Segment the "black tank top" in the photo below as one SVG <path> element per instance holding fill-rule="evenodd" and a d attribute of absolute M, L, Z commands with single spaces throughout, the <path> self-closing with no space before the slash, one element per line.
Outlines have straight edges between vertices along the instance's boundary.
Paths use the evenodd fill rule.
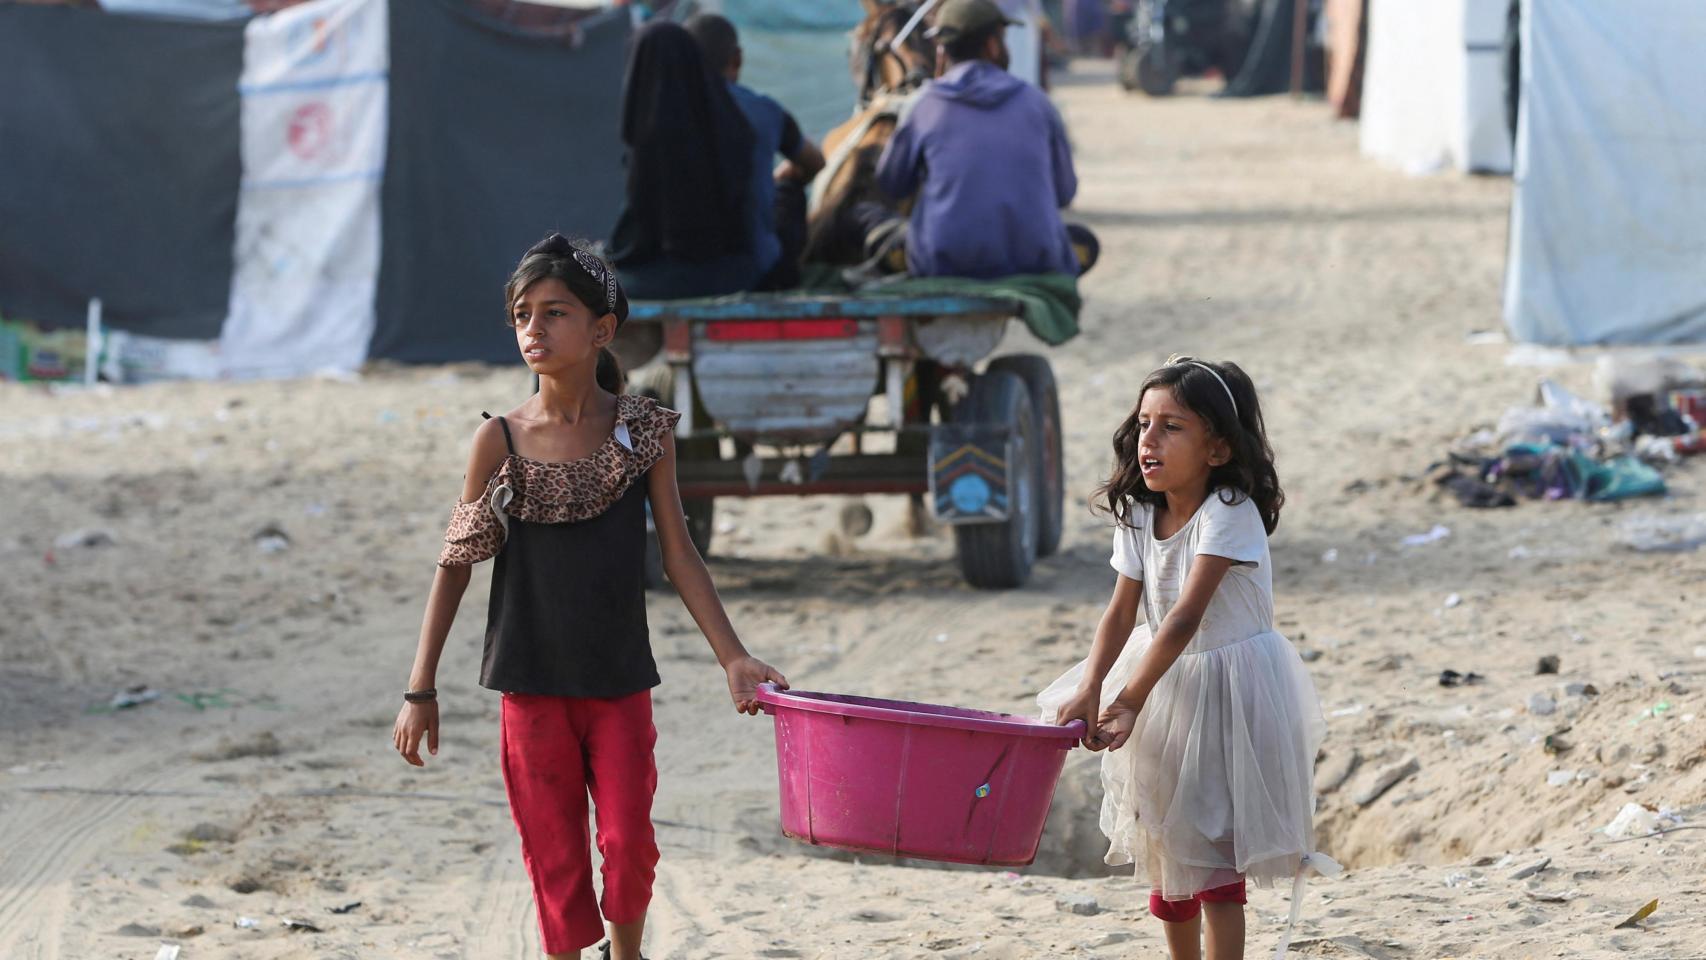
<path fill-rule="evenodd" d="M 590 698 L 615 698 L 654 687 L 661 682 L 649 644 L 644 587 L 647 487 L 644 476 L 635 480 L 615 504 L 601 514 L 576 522 L 540 523 L 508 517 L 506 543 L 495 556 L 480 684 L 498 691 Z M 511 455 L 516 455 L 507 423 L 499 417 Z"/>

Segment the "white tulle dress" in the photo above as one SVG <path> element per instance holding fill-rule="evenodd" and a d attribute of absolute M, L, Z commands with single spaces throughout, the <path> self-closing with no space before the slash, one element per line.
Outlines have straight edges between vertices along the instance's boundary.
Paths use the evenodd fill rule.
<path fill-rule="evenodd" d="M 1293 644 L 1274 630 L 1270 553 L 1259 509 L 1247 497 L 1216 493 L 1171 538 L 1156 539 L 1151 508 L 1134 508 L 1133 527 L 1116 527 L 1111 565 L 1124 576 L 1142 582 L 1145 622 L 1137 625 L 1101 687 L 1105 707 L 1130 680 L 1145 649 L 1175 603 L 1197 555 L 1223 556 L 1235 562 L 1207 607 L 1198 634 L 1153 689 L 1125 746 L 1103 755 L 1101 773 L 1105 791 L 1099 823 L 1110 842 L 1108 864 L 1141 863 L 1152 890 L 1173 901 L 1244 879 L 1263 887 L 1278 879 L 1295 879 L 1299 891 L 1305 865 L 1326 871 L 1331 861 L 1314 853 L 1313 766 L 1326 726 L 1313 684 Z M 1081 684 L 1087 663 L 1080 662 L 1037 697 L 1045 718 L 1050 720 Z"/>

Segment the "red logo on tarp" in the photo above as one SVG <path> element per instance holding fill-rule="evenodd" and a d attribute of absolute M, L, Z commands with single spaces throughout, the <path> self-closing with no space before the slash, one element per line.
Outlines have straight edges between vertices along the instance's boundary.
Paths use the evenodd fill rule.
<path fill-rule="evenodd" d="M 332 111 L 325 103 L 316 101 L 305 104 L 295 110 L 290 119 L 287 134 L 287 141 L 293 153 L 305 160 L 312 160 L 323 154 L 333 138 Z"/>

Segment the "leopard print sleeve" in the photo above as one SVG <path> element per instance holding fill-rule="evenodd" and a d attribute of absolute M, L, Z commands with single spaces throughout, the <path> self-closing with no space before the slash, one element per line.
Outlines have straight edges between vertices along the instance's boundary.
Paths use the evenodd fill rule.
<path fill-rule="evenodd" d="M 509 487 L 504 485 L 501 472 L 490 480 L 485 490 L 478 499 L 466 502 L 459 502 L 454 506 L 444 539 L 445 544 L 437 561 L 439 566 L 468 566 L 494 557 L 503 546 L 507 532 L 503 518 L 499 516 L 494 506 L 494 496 L 509 492 Z"/>
<path fill-rule="evenodd" d="M 648 470 L 663 457 L 665 439 L 672 433 L 681 417 L 680 413 L 647 400 L 643 408 L 636 413 L 631 430 L 635 457 L 640 473 Z"/>

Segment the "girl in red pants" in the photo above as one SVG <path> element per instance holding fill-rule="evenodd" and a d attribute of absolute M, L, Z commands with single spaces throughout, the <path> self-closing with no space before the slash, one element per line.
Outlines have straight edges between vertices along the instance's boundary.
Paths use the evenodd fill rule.
<path fill-rule="evenodd" d="M 502 771 L 536 902 L 543 948 L 552 957 L 576 957 L 610 930 L 601 957 L 637 960 L 658 855 L 649 814 L 656 783 L 650 689 L 661 682 L 649 646 L 643 585 L 647 503 L 651 508 L 667 575 L 718 656 L 737 710 L 756 715 L 758 683 L 787 683 L 777 671 L 747 653 L 731 625 L 686 528 L 675 477 L 673 431 L 679 415 L 647 399 L 622 394 L 621 371 L 607 348 L 628 313 L 627 301 L 614 274 L 601 259 L 554 234 L 528 251 L 505 289 L 506 307 L 522 358 L 539 377 L 539 391 L 505 416 L 489 419 L 475 433 L 461 499 L 452 513 L 401 712 L 394 727 L 394 745 L 410 764 L 421 765 L 420 742 L 436 755 L 439 734 L 435 682 L 438 660 L 474 563 L 495 557 L 480 684 L 502 692 Z M 588 832 L 588 794 L 596 811 L 604 893 L 594 899 Z"/>

